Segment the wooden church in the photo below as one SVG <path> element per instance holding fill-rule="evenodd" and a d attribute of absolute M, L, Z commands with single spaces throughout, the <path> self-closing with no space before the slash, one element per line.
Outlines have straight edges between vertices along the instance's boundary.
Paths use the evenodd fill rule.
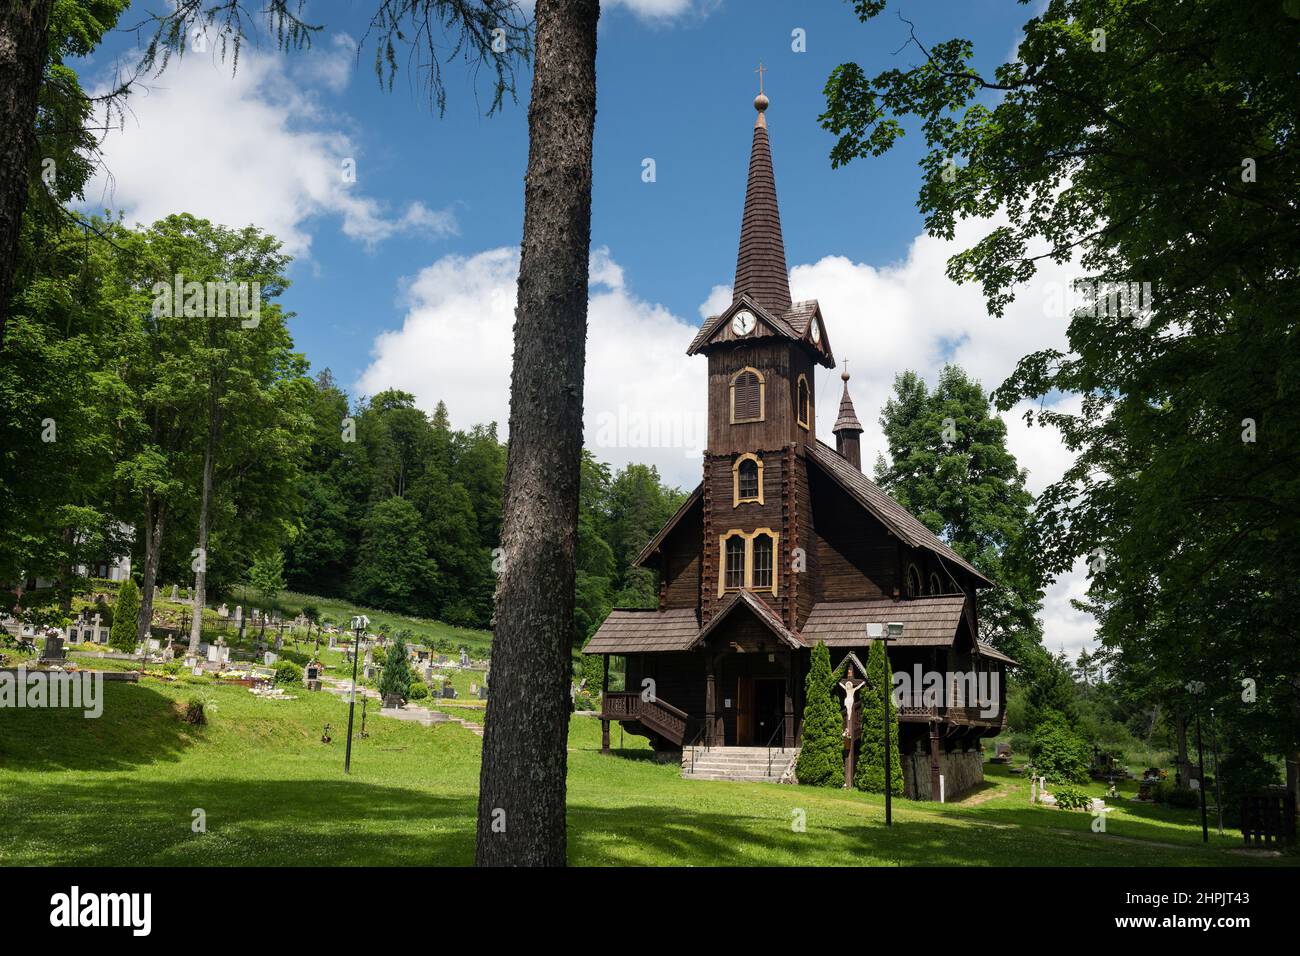
<path fill-rule="evenodd" d="M 656 751 L 687 751 L 687 771 L 700 753 L 724 754 L 732 748 L 766 748 L 792 755 L 800 740 L 805 680 L 814 643 L 825 641 L 835 667 L 851 653 L 865 661 L 869 625 L 902 624 L 901 634 L 889 647 L 894 672 L 949 674 L 941 700 L 915 693 L 899 706 L 900 747 L 906 795 L 931 800 L 957 794 L 983 780 L 980 739 L 998 734 L 1005 722 L 1005 656 L 978 641 L 978 591 L 993 584 L 863 474 L 859 441 L 862 429 L 849 394 L 847 372 L 831 446 L 816 436 L 816 370 L 836 367 L 829 330 L 816 300 L 791 301 L 765 112 L 769 100 L 758 94 L 732 304 L 705 322 L 686 352 L 708 358 L 708 428 L 701 483 L 636 559 L 659 574 L 657 610 L 614 609 L 584 651 L 605 656 L 606 685 L 601 710 L 607 752 L 611 722 L 651 739 Z M 962 694 L 971 686 L 951 678 L 974 673 L 998 689 L 993 711 Z M 625 659 L 625 692 L 608 692 L 609 656 Z"/>

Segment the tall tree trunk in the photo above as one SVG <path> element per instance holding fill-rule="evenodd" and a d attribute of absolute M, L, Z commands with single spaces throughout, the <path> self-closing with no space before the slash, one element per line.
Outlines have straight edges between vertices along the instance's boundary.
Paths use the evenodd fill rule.
<path fill-rule="evenodd" d="M 209 414 L 209 424 L 204 457 L 198 542 L 199 551 L 193 600 L 193 618 L 190 625 L 189 656 L 197 655 L 201 636 L 202 612 L 206 598 L 206 570 L 210 517 L 210 505 L 213 488 L 213 478 L 215 447 L 218 435 L 219 425 L 215 397 L 210 401 Z"/>
<path fill-rule="evenodd" d="M 64 614 L 70 614 L 75 580 L 75 571 L 72 557 L 72 553 L 75 542 L 75 529 L 69 526 L 64 528 L 62 534 L 64 545 L 64 557 L 60 562 L 58 590 L 60 609 Z"/>
<path fill-rule="evenodd" d="M 137 625 L 137 642 L 143 644 L 147 641 L 152 618 L 154 588 L 158 570 L 166 511 L 166 504 L 151 496 L 147 496 L 146 504 L 145 564 L 142 579 L 142 589 L 140 610 Z"/>
<path fill-rule="evenodd" d="M 6 0 L 0 8 L 0 350 L 3 349 L 6 323 L 9 316 L 21 224 L 28 197 L 30 160 L 36 144 L 35 127 L 38 95 L 48 54 L 47 24 L 54 0 Z"/>
<path fill-rule="evenodd" d="M 1188 719 L 1186 715 L 1180 712 L 1176 717 L 1175 723 L 1177 752 L 1177 787 L 1182 788 L 1190 788 L 1190 782 L 1188 748 Z"/>
<path fill-rule="evenodd" d="M 496 595 L 492 683 L 485 721 L 477 828 L 477 865 L 562 866 L 566 861 L 566 784 L 571 654 L 587 310 L 598 0 L 539 0 L 536 10 L 535 70 L 529 113 L 530 150 L 525 185 L 525 217 L 517 300 L 508 451 L 501 538 L 504 560 Z"/>

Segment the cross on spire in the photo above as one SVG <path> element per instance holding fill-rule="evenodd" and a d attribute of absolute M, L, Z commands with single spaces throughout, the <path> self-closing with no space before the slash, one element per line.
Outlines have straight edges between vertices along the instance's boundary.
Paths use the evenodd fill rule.
<path fill-rule="evenodd" d="M 755 71 L 759 76 L 759 82 L 760 88 L 759 93 L 763 95 L 763 75 L 766 70 L 761 61 L 758 67 Z"/>

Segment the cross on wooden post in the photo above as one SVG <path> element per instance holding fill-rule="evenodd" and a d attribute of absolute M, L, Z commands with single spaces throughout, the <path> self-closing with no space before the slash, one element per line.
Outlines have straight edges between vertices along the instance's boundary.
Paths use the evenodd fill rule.
<path fill-rule="evenodd" d="M 767 71 L 760 61 L 759 67 L 755 71 L 759 76 L 760 90 L 760 94 L 763 94 L 763 73 Z"/>

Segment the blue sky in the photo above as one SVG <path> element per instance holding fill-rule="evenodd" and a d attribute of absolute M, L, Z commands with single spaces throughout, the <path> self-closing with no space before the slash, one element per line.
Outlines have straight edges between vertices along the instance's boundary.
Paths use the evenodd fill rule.
<path fill-rule="evenodd" d="M 991 222 L 965 223 L 951 242 L 926 237 L 916 205 L 922 140 L 909 134 L 887 156 L 830 169 L 831 136 L 819 127 L 824 82 L 837 64 L 854 59 L 870 74 L 917 61 L 900 11 L 928 44 L 961 36 L 974 42 L 977 68 L 988 71 L 1013 55 L 1022 24 L 1037 8 L 1011 0 L 894 0 L 885 14 L 865 25 L 839 0 L 800 4 L 731 0 L 609 0 L 602 14 L 598 47 L 598 108 L 594 160 L 592 273 L 585 403 L 588 446 L 615 466 L 634 461 L 653 463 L 669 481 L 688 489 L 698 482 L 705 395 L 704 360 L 683 355 L 697 325 L 730 301 L 760 60 L 771 105 L 767 113 L 793 297 L 819 299 L 836 356 L 850 361 L 867 465 L 884 446 L 876 421 L 897 372 L 912 368 L 932 381 L 945 361 L 956 361 L 992 390 L 1030 350 L 1065 346 L 1066 317 L 1048 307 L 1074 273 L 1070 265 L 1045 267 L 1000 319 L 987 316 L 978 289 L 954 286 L 943 274 L 946 258 L 984 235 Z M 236 76 L 209 52 L 191 52 L 133 97 L 125 127 L 103 140 L 105 170 L 86 198 L 144 223 L 182 209 L 235 227 L 252 222 L 281 237 L 296 258 L 283 304 L 297 314 L 291 326 L 298 348 L 356 395 L 396 386 L 412 392 L 425 410 L 445 399 L 456 428 L 496 420 L 506 435 L 515 282 L 527 151 L 528 70 L 520 76 L 519 99 L 491 118 L 482 114 L 491 92 L 454 62 L 446 68 L 448 109 L 438 117 L 417 75 L 402 71 L 390 93 L 373 76 L 374 43 L 355 48 L 366 27 L 367 2 L 308 4 L 307 20 L 326 24 L 310 51 L 278 52 L 271 43 L 244 50 Z M 1026 424 L 1018 407 L 1005 415 L 1010 444 L 1036 492 L 1059 476 L 1071 460 L 1055 432 Z M 1076 650 L 1092 640 L 1093 622 L 1068 606 L 1086 585 L 1081 565 L 1049 591 L 1045 622 L 1049 647 Z M 80 67 L 90 85 L 106 86 L 117 64 L 135 61 L 136 36 L 119 32 Z M 841 384 L 837 374 L 822 372 L 815 385 L 819 434 L 828 438 Z M 641 178 L 645 159 L 655 162 L 655 182 Z M 344 182 L 343 165 L 355 161 L 356 182 Z M 803 31 L 805 52 L 793 51 L 794 31 Z M 1061 395 L 1057 408 L 1077 407 L 1077 398 Z"/>
<path fill-rule="evenodd" d="M 915 205 L 920 137 L 910 136 L 891 155 L 832 172 L 828 158 L 832 137 L 818 126 L 823 84 L 835 65 L 854 58 L 871 72 L 914 61 L 915 49 L 894 53 L 906 41 L 906 27 L 891 12 L 862 26 L 847 3 L 722 2 L 694 5 L 676 0 L 646 0 L 634 6 L 608 6 L 602 14 L 598 53 L 598 116 L 594 164 L 593 245 L 614 249 L 629 285 L 640 296 L 692 317 L 712 286 L 732 279 L 759 61 L 765 63 L 771 131 L 790 262 L 814 261 L 832 253 L 875 264 L 900 259 L 922 226 Z M 312 3 L 308 16 L 326 25 L 308 56 L 260 51 L 281 59 L 357 145 L 358 190 L 396 209 L 414 200 L 455 217 L 456 234 L 382 241 L 371 248 L 343 234 L 328 211 L 309 218 L 311 257 L 296 263 L 287 304 L 299 314 L 293 333 L 315 367 L 330 366 L 345 383 L 361 375 L 372 335 L 402 318 L 394 296 L 402 281 L 438 256 L 517 244 L 522 230 L 522 181 L 527 155 L 526 111 L 530 76 L 522 75 L 518 100 L 490 119 L 481 112 L 488 91 L 455 63 L 448 69 L 449 107 L 443 118 L 431 111 L 418 78 L 403 72 L 391 93 L 381 89 L 373 74 L 373 43 L 362 48 L 355 76 L 339 90 L 311 78 L 293 58 L 312 60 L 333 52 L 336 33 L 361 38 L 365 27 L 362 4 Z M 899 3 L 898 7 L 928 39 L 969 36 L 990 66 L 1010 51 L 1026 8 L 1003 0 Z M 118 34 L 96 54 L 94 68 L 134 48 L 134 36 Z M 641 182 L 642 160 L 656 160 L 657 182 Z M 228 71 L 218 64 L 208 71 L 214 87 L 229 82 Z M 175 84 L 167 72 L 148 85 L 163 95 Z M 805 30 L 807 52 L 792 52 L 792 30 Z M 258 176 L 259 157 L 246 154 L 244 175 Z M 135 8 L 121 22 L 136 22 Z"/>

